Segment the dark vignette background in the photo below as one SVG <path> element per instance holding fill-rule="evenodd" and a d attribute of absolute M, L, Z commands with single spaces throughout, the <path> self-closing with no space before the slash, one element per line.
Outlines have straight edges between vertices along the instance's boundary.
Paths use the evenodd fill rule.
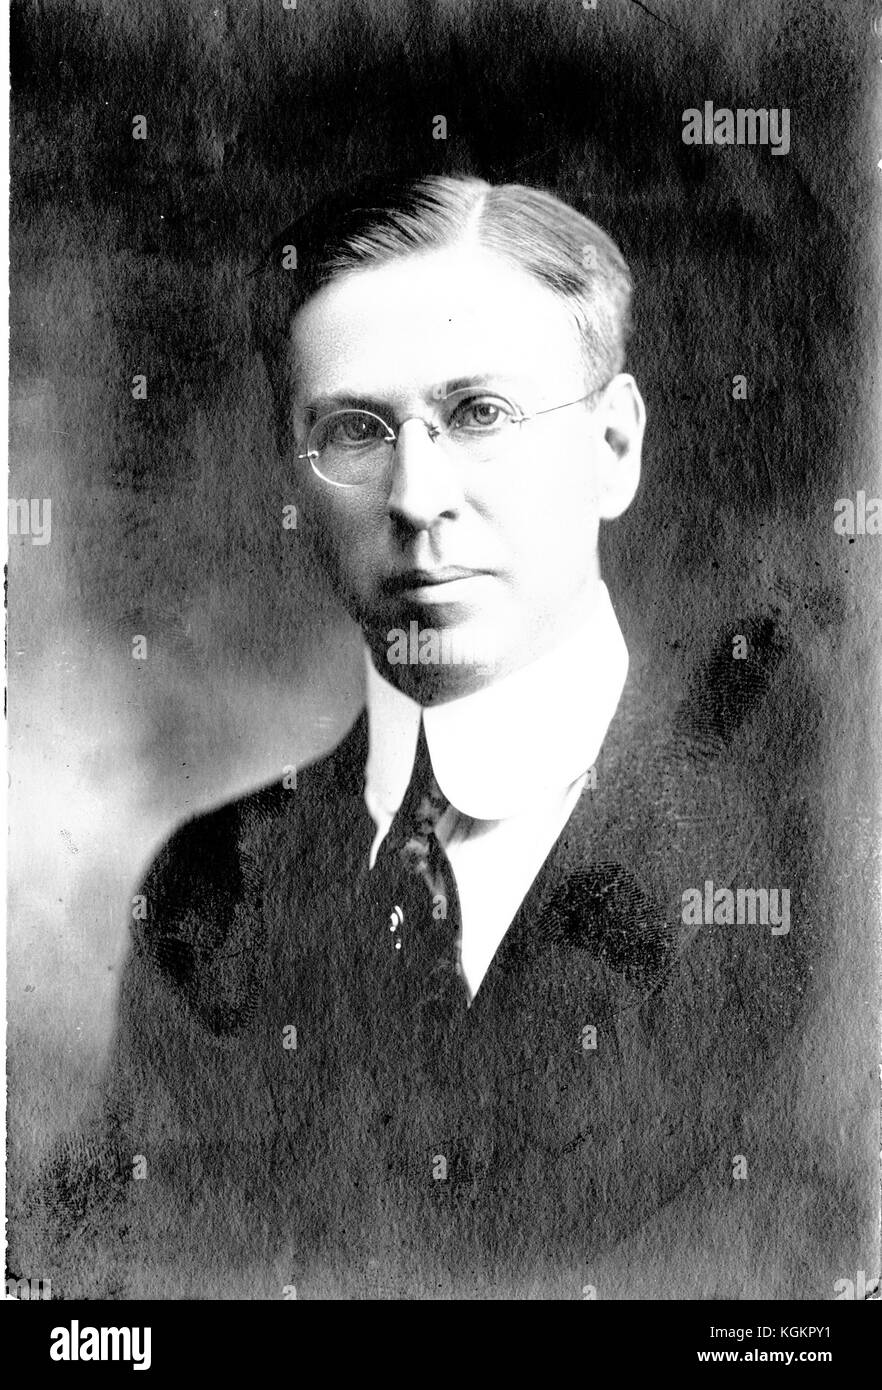
<path fill-rule="evenodd" d="M 590 12 L 577 0 L 303 0 L 290 12 L 277 0 L 32 0 L 12 5 L 11 497 L 52 498 L 52 543 L 9 537 L 11 1175 L 14 1186 L 87 1101 L 109 1040 L 129 899 L 145 861 L 174 822 L 332 746 L 361 703 L 360 657 L 356 633 L 298 559 L 299 537 L 280 525 L 292 492 L 275 459 L 267 379 L 249 347 L 248 272 L 272 235 L 324 193 L 366 173 L 458 171 L 549 186 L 612 232 L 635 271 L 637 325 L 630 362 L 650 409 L 644 480 L 635 506 L 604 535 L 605 570 L 629 644 L 677 670 L 696 663 L 723 631 L 761 632 L 770 621 L 804 652 L 826 711 L 828 758 L 813 774 L 828 815 L 829 875 L 836 881 L 843 975 L 831 980 L 804 1049 L 805 1106 L 822 1166 L 867 1170 L 873 1152 L 868 1124 L 843 1101 L 868 1074 L 872 1023 L 854 1004 L 855 981 L 872 977 L 873 821 L 880 785 L 873 652 L 879 649 L 874 538 L 833 533 L 835 498 L 877 491 L 868 418 L 877 389 L 878 270 L 870 257 L 882 144 L 872 132 L 870 105 L 881 49 L 868 6 L 800 0 L 602 1 Z M 682 145 L 682 110 L 708 100 L 719 106 L 790 107 L 792 152 Z M 749 400 L 732 400 L 732 377 L 747 376 Z M 148 400 L 132 400 L 134 374 L 148 376 Z M 147 636 L 148 660 L 131 659 L 132 636 Z M 147 116 L 148 140 L 131 139 L 134 115 Z M 447 117 L 448 139 L 432 139 L 435 115 Z"/>

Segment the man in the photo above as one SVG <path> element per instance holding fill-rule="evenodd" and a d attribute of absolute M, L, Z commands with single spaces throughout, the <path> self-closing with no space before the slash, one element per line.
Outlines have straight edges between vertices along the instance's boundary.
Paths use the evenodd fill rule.
<path fill-rule="evenodd" d="M 179 828 L 148 874 L 121 998 L 118 1034 L 96 1131 L 56 1165 L 51 1205 L 75 1210 L 80 1249 L 54 1277 L 63 1290 L 150 1296 L 487 1296 L 495 1290 L 583 1296 L 604 1259 L 716 1159 L 722 1200 L 733 1201 L 733 1157 L 773 1170 L 771 1150 L 743 1155 L 742 1116 L 766 1085 L 786 1104 L 773 1070 L 811 977 L 811 840 L 805 798 L 783 791 L 795 701 L 806 699 L 796 661 L 769 623 L 739 620 L 684 688 L 629 655 L 598 566 L 598 526 L 626 509 L 638 486 L 645 411 L 635 379 L 624 371 L 631 279 L 620 252 L 600 229 L 547 193 L 472 179 L 435 178 L 307 220 L 281 239 L 298 247 L 298 272 L 282 274 L 278 255 L 258 283 L 257 333 L 275 395 L 279 444 L 297 495 L 298 527 L 364 633 L 367 707 L 338 749 L 297 775 Z"/>

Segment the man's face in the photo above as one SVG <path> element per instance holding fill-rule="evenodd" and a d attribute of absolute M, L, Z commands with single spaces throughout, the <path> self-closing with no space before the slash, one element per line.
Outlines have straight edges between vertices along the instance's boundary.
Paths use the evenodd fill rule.
<path fill-rule="evenodd" d="M 466 244 L 350 273 L 322 289 L 296 316 L 291 336 L 296 368 L 295 420 L 299 452 L 304 452 L 308 426 L 316 417 L 350 405 L 371 409 L 399 434 L 386 468 L 359 487 L 335 487 L 316 476 L 305 459 L 297 463 L 302 521 L 343 600 L 365 633 L 380 674 L 425 699 L 448 699 L 516 669 L 557 643 L 583 619 L 599 580 L 597 541 L 599 519 L 623 511 L 637 486 L 643 407 L 631 377 L 617 377 L 601 396 L 508 428 L 502 449 L 479 461 L 442 438 L 432 441 L 424 423 L 442 419 L 443 399 L 454 387 L 471 420 L 487 419 L 494 395 L 505 397 L 524 415 L 578 400 L 586 394 L 585 370 L 575 326 L 564 304 L 532 276 L 490 252 Z M 390 632 L 415 622 L 419 629 L 448 634 L 460 652 L 474 650 L 482 660 L 463 664 L 405 666 L 389 662 Z"/>

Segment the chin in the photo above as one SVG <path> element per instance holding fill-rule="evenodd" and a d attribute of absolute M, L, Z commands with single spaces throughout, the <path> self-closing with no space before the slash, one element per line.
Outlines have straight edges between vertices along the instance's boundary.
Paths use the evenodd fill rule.
<path fill-rule="evenodd" d="M 423 706 L 440 704 L 475 692 L 485 687 L 493 681 L 497 672 L 482 665 L 436 665 L 390 666 L 379 668 L 388 681 Z"/>
<path fill-rule="evenodd" d="M 405 615 L 399 611 L 363 627 L 376 670 L 388 681 L 423 704 L 440 702 L 483 687 L 496 677 L 504 660 L 497 629 L 486 623 L 463 622 L 445 625 L 434 612 L 415 612 L 411 609 Z"/>

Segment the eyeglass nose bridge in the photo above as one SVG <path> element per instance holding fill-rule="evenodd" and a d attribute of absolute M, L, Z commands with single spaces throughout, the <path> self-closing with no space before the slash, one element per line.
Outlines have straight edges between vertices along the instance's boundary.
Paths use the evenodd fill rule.
<path fill-rule="evenodd" d="M 387 426 L 389 433 L 386 441 L 397 445 L 400 438 L 401 431 L 405 425 L 414 421 L 418 421 L 424 425 L 429 438 L 434 444 L 443 432 L 441 426 L 435 422 L 426 419 L 422 416 L 417 415 L 405 418 L 395 427 Z"/>

